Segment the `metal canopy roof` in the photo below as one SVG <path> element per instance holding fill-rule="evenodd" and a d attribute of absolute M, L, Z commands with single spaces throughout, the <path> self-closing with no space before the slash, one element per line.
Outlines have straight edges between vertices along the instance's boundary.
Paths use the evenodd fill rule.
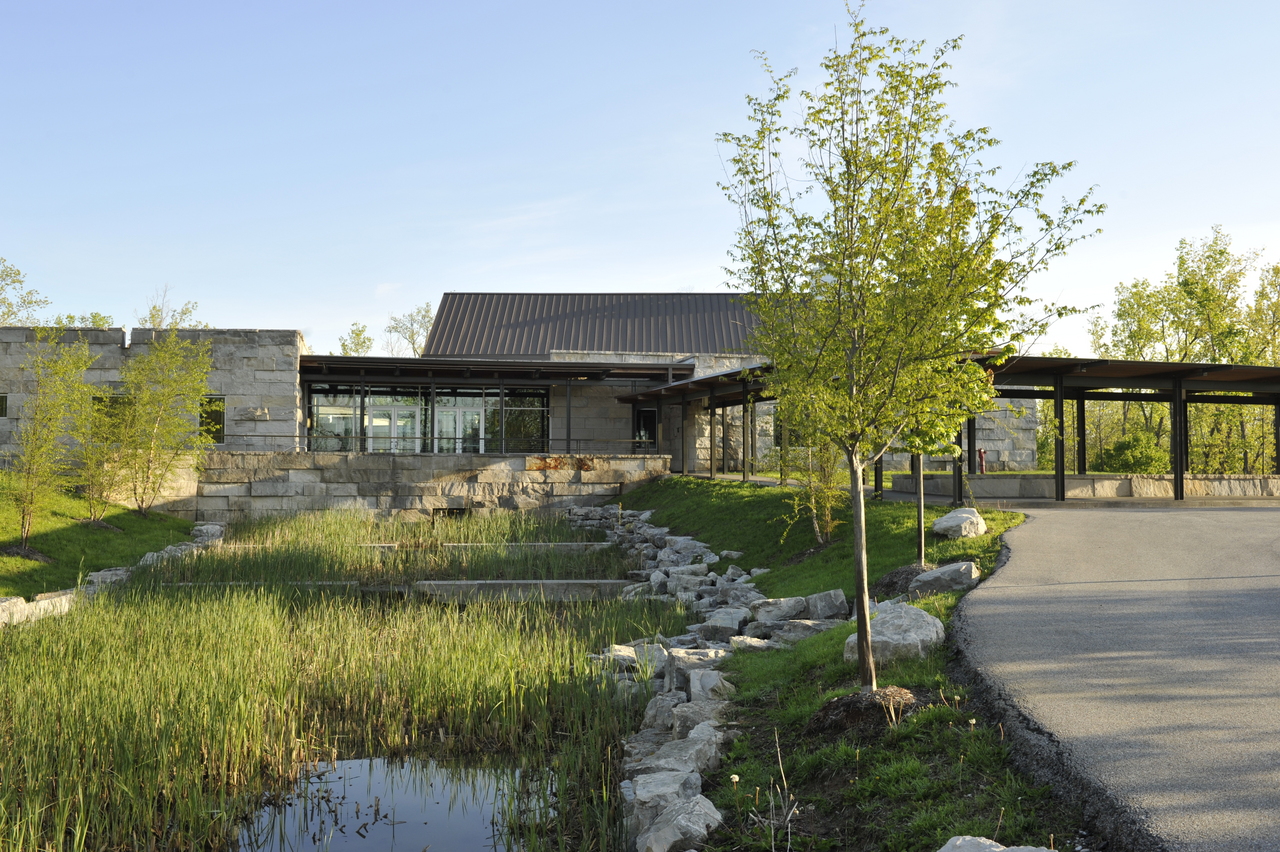
<path fill-rule="evenodd" d="M 623 403 L 647 403 L 669 404 L 683 400 L 707 399 L 713 396 L 717 404 L 740 405 L 748 394 L 758 400 L 773 399 L 765 391 L 763 376 L 771 370 L 768 364 L 757 364 L 746 367 L 682 380 L 646 390 L 618 396 L 617 401 Z"/>
<path fill-rule="evenodd" d="M 570 381 L 607 382 L 668 382 L 689 376 L 693 370 L 692 364 L 670 363 L 611 363 L 568 361 L 513 361 L 485 359 L 467 359 L 396 358 L 304 355 L 300 357 L 300 375 L 304 383 L 336 382 L 349 383 L 424 384 L 437 379 L 482 382 L 487 380 L 524 381 L 545 383 Z"/>

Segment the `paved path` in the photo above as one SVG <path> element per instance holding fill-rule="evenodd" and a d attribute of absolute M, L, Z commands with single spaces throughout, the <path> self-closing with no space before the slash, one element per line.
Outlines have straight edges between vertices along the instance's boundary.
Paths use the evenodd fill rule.
<path fill-rule="evenodd" d="M 1175 852 L 1210 850 L 1280 850 L 1280 509 L 1101 510 L 1035 509 L 1027 522 L 1007 535 L 1009 562 L 964 600 L 958 626 L 970 663 L 1032 719 L 1056 737 L 1074 771 L 1097 782 L 1146 821 L 1147 830 Z"/>

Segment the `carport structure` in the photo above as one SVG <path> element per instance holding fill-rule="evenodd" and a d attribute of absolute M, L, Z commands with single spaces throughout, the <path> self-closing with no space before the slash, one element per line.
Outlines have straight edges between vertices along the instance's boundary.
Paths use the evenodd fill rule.
<path fill-rule="evenodd" d="M 973 359 L 990 371 L 998 397 L 1021 400 L 1053 399 L 1053 418 L 1056 424 L 1054 446 L 1054 500 L 1066 501 L 1065 403 L 1073 401 L 1077 441 L 1076 474 L 1085 475 L 1087 466 L 1086 427 L 1086 401 L 1162 403 L 1169 406 L 1173 500 L 1185 500 L 1185 481 L 1190 453 L 1188 410 L 1192 404 L 1254 405 L 1271 407 L 1275 446 L 1280 449 L 1280 367 L 1062 357 L 1016 356 L 997 364 L 997 356 L 978 356 Z M 720 416 L 720 449 L 712 439 L 710 475 L 714 475 L 718 457 L 722 472 L 728 473 L 729 434 L 727 409 L 740 406 L 744 408 L 742 420 L 743 480 L 749 477 L 755 457 L 753 404 L 772 399 L 765 384 L 770 365 L 763 363 L 749 367 L 680 381 L 617 397 L 623 403 L 681 407 L 681 472 L 690 473 L 690 404 L 703 399 L 713 420 Z M 966 448 L 964 461 L 956 460 L 956 499 L 961 498 L 963 464 L 972 475 L 979 472 L 975 419 L 969 419 L 966 434 L 956 438 Z M 1280 451 L 1273 460 L 1274 471 L 1280 475 Z"/>

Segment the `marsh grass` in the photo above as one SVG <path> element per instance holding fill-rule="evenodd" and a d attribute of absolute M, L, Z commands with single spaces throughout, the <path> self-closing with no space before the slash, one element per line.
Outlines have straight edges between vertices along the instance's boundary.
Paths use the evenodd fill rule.
<path fill-rule="evenodd" d="M 11 849 L 224 849 L 267 791 L 287 790 L 303 767 L 334 758 L 410 755 L 503 758 L 528 767 L 530 790 L 555 791 L 526 807 L 537 819 L 521 829 L 544 846 L 589 849 L 617 848 L 616 744 L 644 705 L 620 704 L 585 657 L 606 644 L 679 629 L 685 616 L 672 610 L 617 602 L 563 606 L 490 602 L 460 608 L 412 601 L 389 605 L 346 595 L 251 588 L 163 590 L 141 586 L 99 596 L 93 606 L 0 634 L 0 848 Z"/>
<path fill-rule="evenodd" d="M 356 582 L 367 585 L 404 584 L 420 580 L 471 579 L 617 579 L 634 567 L 614 546 L 580 553 L 521 544 L 558 542 L 591 542 L 603 539 L 601 531 L 571 528 L 562 518 L 518 513 L 438 519 L 430 523 L 381 518 L 361 512 L 325 512 L 302 514 L 233 526 L 222 546 L 137 572 L 140 583 L 300 582 Z"/>

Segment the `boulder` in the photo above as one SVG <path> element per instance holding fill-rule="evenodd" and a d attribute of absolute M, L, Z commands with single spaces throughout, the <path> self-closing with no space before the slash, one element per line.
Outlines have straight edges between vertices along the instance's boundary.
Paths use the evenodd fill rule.
<path fill-rule="evenodd" d="M 742 552 L 730 550 L 723 550 L 719 555 L 721 559 L 732 561 L 742 559 L 744 555 Z"/>
<path fill-rule="evenodd" d="M 688 672 L 689 690 L 688 694 L 691 702 L 697 702 L 726 699 L 736 692 L 736 688 L 724 678 L 722 673 L 713 669 L 702 669 Z"/>
<path fill-rule="evenodd" d="M 729 643 L 731 648 L 736 651 L 750 651 L 771 650 L 786 647 L 780 643 L 776 643 L 766 639 L 747 636 L 735 636 L 730 638 Z"/>
<path fill-rule="evenodd" d="M 667 572 L 670 577 L 686 575 L 701 576 L 706 576 L 709 572 L 709 566 L 705 563 L 696 563 L 673 567 Z"/>
<path fill-rule="evenodd" d="M 940 848 L 939 852 L 1051 852 L 1043 847 L 1018 846 L 1014 847 L 1006 847 L 993 840 L 969 836 L 954 836 L 944 846 Z"/>
<path fill-rule="evenodd" d="M 934 533 L 950 538 L 966 538 L 979 536 L 985 534 L 987 530 L 985 523 L 976 509 L 966 508 L 959 508 L 933 521 L 932 529 Z"/>
<path fill-rule="evenodd" d="M 755 601 L 764 600 L 766 596 L 755 589 L 751 584 L 743 583 L 732 583 L 721 587 L 717 591 L 717 599 L 726 605 L 740 607 L 749 607 L 751 603 Z"/>
<path fill-rule="evenodd" d="M 883 604 L 878 607 L 871 625 L 871 639 L 872 653 L 878 663 L 887 663 L 899 659 L 922 658 L 945 639 L 945 632 L 941 621 L 920 609 L 908 604 Z M 856 663 L 858 658 L 856 631 L 846 640 L 844 658 L 846 662 Z"/>
<path fill-rule="evenodd" d="M 665 594 L 668 590 L 668 577 L 664 572 L 655 570 L 649 574 L 649 581 L 651 588 L 653 594 Z"/>
<path fill-rule="evenodd" d="M 640 761 L 632 764 L 624 763 L 624 775 L 632 779 L 649 773 L 667 771 L 705 773 L 718 768 L 720 761 L 719 747 L 721 742 L 719 733 L 713 730 L 713 736 L 698 736 L 699 730 L 714 723 L 703 722 L 692 729 L 686 738 L 665 743 L 657 751 Z"/>
<path fill-rule="evenodd" d="M 726 716 L 731 706 L 730 702 L 721 700 L 704 700 L 679 704 L 673 710 L 673 739 L 685 739 L 693 729 L 704 722 L 720 722 Z"/>
<path fill-rule="evenodd" d="M 806 598 L 802 597 L 792 597 L 777 599 L 764 599 L 756 601 L 750 604 L 750 609 L 756 620 L 765 622 L 780 621 L 807 617 L 808 609 Z"/>
<path fill-rule="evenodd" d="M 837 627 L 847 626 L 848 622 L 844 619 L 826 620 L 795 619 L 784 621 L 759 621 L 748 624 L 744 629 L 744 633 L 750 637 L 760 639 L 771 639 L 776 643 L 791 644 Z"/>
<path fill-rule="evenodd" d="M 623 600 L 639 600 L 651 593 L 652 589 L 651 585 L 647 582 L 627 585 L 622 590 L 620 597 Z M 147 554 L 144 559 L 140 564 L 150 564 L 144 560 L 154 554 Z"/>
<path fill-rule="evenodd" d="M 687 702 L 688 698 L 686 692 L 676 690 L 660 694 L 653 697 L 646 706 L 641 728 L 650 729 L 671 730 L 674 724 L 673 712 L 675 707 Z"/>
<path fill-rule="evenodd" d="M 807 604 L 808 618 L 817 620 L 846 619 L 850 613 L 850 608 L 845 595 L 842 589 L 835 589 L 810 595 L 805 598 Z"/>
<path fill-rule="evenodd" d="M 960 562 L 945 565 L 933 570 L 920 574 L 909 583 L 908 593 L 912 595 L 924 595 L 938 592 L 955 591 L 965 591 L 976 586 L 981 578 L 981 573 L 976 564 L 972 562 Z"/>
<path fill-rule="evenodd" d="M 711 612 L 704 622 L 691 630 L 707 641 L 726 642 L 732 637 L 739 634 L 746 623 L 750 620 L 751 613 L 748 609 L 729 607 L 722 607 Z"/>
<path fill-rule="evenodd" d="M 637 838 L 636 846 L 637 852 L 681 852 L 701 848 L 713 830 L 721 824 L 722 818 L 711 801 L 700 795 L 691 800 L 679 802 L 668 807 L 650 827 Z"/>
<path fill-rule="evenodd" d="M 669 576 L 667 583 L 668 591 L 678 596 L 682 593 L 696 593 L 701 587 L 704 581 L 704 576 L 693 574 L 675 574 L 672 568 L 673 572 Z"/>
<path fill-rule="evenodd" d="M 635 835 L 651 826 L 664 810 L 679 802 L 691 800 L 701 794 L 702 777 L 695 773 L 671 772 L 659 772 L 635 777 L 634 781 L 623 781 L 619 791 L 623 793 L 627 827 L 630 834 Z"/>
<path fill-rule="evenodd" d="M 712 668 L 723 659 L 729 656 L 730 652 L 721 650 L 685 649 L 673 649 L 668 652 L 666 664 L 666 683 L 669 690 L 687 688 L 689 681 L 689 671 Z"/>

